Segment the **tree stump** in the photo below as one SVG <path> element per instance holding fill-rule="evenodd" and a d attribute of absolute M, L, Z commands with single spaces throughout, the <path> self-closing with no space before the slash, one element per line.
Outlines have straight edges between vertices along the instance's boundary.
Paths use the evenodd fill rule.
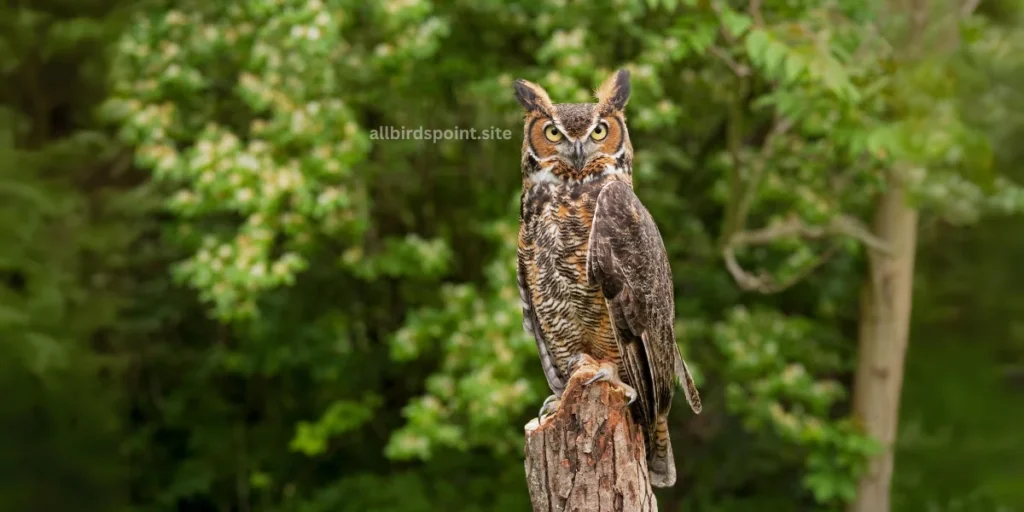
<path fill-rule="evenodd" d="M 571 377 L 556 411 L 541 422 L 536 418 L 525 426 L 525 467 L 528 486 L 534 512 L 593 512 L 604 511 L 627 512 L 657 512 L 657 503 L 650 483 L 642 432 L 632 419 L 624 393 L 607 382 L 596 382 L 590 385 L 583 384 L 599 370 L 598 362 L 585 356 Z"/>

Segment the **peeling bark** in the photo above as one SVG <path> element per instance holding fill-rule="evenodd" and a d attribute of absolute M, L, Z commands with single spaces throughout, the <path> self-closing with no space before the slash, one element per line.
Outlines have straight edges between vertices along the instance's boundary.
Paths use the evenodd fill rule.
<path fill-rule="evenodd" d="M 534 512 L 657 512 L 657 504 L 650 484 L 642 432 L 632 419 L 624 394 L 606 381 L 583 385 L 600 369 L 595 361 L 586 356 L 571 377 L 558 408 L 541 423 L 536 418 L 526 425 L 525 465 L 527 481 Z"/>

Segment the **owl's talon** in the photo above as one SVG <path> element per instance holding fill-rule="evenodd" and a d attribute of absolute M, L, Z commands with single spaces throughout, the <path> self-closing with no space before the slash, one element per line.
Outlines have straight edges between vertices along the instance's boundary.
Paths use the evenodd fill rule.
<path fill-rule="evenodd" d="M 624 390 L 628 399 L 627 406 L 633 404 L 637 399 L 638 395 L 636 391 L 631 387 L 623 385 Z"/>
<path fill-rule="evenodd" d="M 595 373 L 593 377 L 584 383 L 586 385 L 590 385 L 595 382 L 603 380 L 608 380 L 611 374 L 607 368 L 602 368 L 597 372 Z"/>
<path fill-rule="evenodd" d="M 560 398 L 556 395 L 553 394 L 546 398 L 542 404 L 538 414 L 538 419 L 542 420 L 551 414 L 555 412 L 560 404 Z"/>
<path fill-rule="evenodd" d="M 592 378 L 585 382 L 586 386 L 598 381 L 608 381 L 614 386 L 619 388 L 628 399 L 627 406 L 632 404 L 637 400 L 638 396 L 636 390 L 621 380 L 614 366 L 609 364 L 605 364 L 596 372 Z"/>

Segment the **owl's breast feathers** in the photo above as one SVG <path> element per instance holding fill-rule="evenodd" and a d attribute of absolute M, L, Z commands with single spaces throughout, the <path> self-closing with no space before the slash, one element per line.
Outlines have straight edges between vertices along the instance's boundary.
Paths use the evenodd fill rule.
<path fill-rule="evenodd" d="M 524 188 L 521 205 L 518 253 L 518 274 L 524 317 L 524 328 L 535 337 L 546 377 L 553 391 L 560 392 L 568 378 L 568 360 L 580 351 L 599 359 L 621 362 L 610 315 L 600 286 L 588 281 L 587 270 L 588 245 L 599 193 L 604 185 L 615 180 L 615 176 L 599 180 L 540 184 Z"/>

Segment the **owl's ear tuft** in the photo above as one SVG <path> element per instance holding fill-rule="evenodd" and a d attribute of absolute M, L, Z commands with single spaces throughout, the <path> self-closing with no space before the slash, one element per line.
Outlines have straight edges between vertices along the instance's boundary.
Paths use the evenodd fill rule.
<path fill-rule="evenodd" d="M 544 88 L 525 80 L 519 79 L 514 82 L 514 88 L 516 97 L 519 102 L 529 112 L 538 111 L 549 116 L 553 114 L 553 107 L 550 99 Z"/>
<path fill-rule="evenodd" d="M 627 103 L 631 92 L 629 71 L 625 69 L 621 69 L 612 75 L 597 89 L 596 94 L 599 104 L 607 109 L 615 111 L 619 111 L 623 110 Z"/>

